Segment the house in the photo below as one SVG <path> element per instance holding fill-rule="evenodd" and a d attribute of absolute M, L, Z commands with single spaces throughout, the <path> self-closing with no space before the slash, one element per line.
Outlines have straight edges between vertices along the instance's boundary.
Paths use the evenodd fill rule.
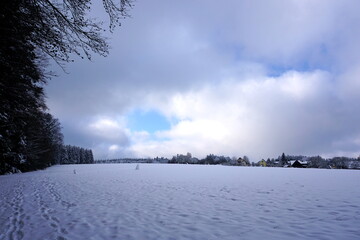
<path fill-rule="evenodd" d="M 247 157 L 241 158 L 240 156 L 237 161 L 238 165 L 243 166 L 250 166 L 250 163 Z"/>
<path fill-rule="evenodd" d="M 259 166 L 263 167 L 267 167 L 265 166 L 267 165 L 265 160 L 263 158 L 262 160 L 258 162 Z"/>
<path fill-rule="evenodd" d="M 290 161 L 290 167 L 299 168 L 306 168 L 308 164 L 308 162 L 303 160 L 294 160 Z"/>

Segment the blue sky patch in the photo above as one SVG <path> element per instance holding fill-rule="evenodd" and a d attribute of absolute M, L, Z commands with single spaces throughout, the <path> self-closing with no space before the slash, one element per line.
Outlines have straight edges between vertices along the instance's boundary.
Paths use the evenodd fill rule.
<path fill-rule="evenodd" d="M 153 133 L 157 131 L 170 129 L 171 125 L 167 118 L 158 112 L 153 110 L 147 111 L 138 110 L 138 109 L 133 111 L 128 115 L 128 127 L 133 131 L 146 131 L 150 133 Z"/>

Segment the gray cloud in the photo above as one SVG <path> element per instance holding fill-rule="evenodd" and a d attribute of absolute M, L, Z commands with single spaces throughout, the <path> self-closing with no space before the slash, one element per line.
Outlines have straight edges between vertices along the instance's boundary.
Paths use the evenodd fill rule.
<path fill-rule="evenodd" d="M 226 154 L 247 154 L 257 158 L 277 155 L 283 152 L 298 154 L 359 154 L 360 130 L 358 126 L 360 115 L 357 105 L 359 101 L 360 52 L 360 18 L 356 10 L 360 8 L 360 2 L 355 0 L 289 1 L 284 0 L 260 1 L 228 1 L 220 3 L 216 1 L 188 1 L 174 2 L 157 0 L 153 1 L 137 1 L 131 15 L 114 34 L 110 36 L 111 53 L 106 59 L 95 55 L 92 62 L 78 60 L 67 66 L 68 75 L 57 70 L 60 76 L 52 80 L 47 87 L 48 103 L 52 112 L 60 119 L 64 127 L 65 140 L 69 143 L 94 147 L 97 156 L 175 154 L 181 151 L 190 151 L 202 155 L 213 149 Z M 126 115 L 135 108 L 156 109 L 172 122 L 172 128 L 152 136 L 129 129 L 126 122 Z M 107 137 L 106 124 L 98 128 L 99 134 L 95 134 L 89 129 L 100 119 L 107 119 L 116 134 L 112 140 Z"/>

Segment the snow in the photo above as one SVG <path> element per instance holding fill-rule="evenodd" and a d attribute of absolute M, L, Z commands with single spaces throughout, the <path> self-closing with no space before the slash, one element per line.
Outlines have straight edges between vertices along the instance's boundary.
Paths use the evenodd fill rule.
<path fill-rule="evenodd" d="M 29 173 L 0 176 L 0 239 L 55 239 L 60 240 L 87 239 L 260 239 L 360 239 L 360 171 L 352 170 L 302 169 L 190 165 L 144 164 L 136 171 L 136 164 L 95 164 L 93 165 L 72 165 L 54 166 L 45 170 Z"/>

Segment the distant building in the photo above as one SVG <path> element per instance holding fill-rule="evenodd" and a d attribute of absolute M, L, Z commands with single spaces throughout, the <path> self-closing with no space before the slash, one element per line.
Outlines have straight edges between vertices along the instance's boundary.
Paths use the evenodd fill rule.
<path fill-rule="evenodd" d="M 244 158 L 239 157 L 237 161 L 238 165 L 243 166 L 250 166 L 250 163 L 248 159 L 244 157 Z"/>
<path fill-rule="evenodd" d="M 262 160 L 258 162 L 259 166 L 266 167 L 267 164 L 265 160 L 263 158 Z"/>
<path fill-rule="evenodd" d="M 290 161 L 290 167 L 297 168 L 306 168 L 308 166 L 308 162 L 303 160 L 294 160 Z"/>

